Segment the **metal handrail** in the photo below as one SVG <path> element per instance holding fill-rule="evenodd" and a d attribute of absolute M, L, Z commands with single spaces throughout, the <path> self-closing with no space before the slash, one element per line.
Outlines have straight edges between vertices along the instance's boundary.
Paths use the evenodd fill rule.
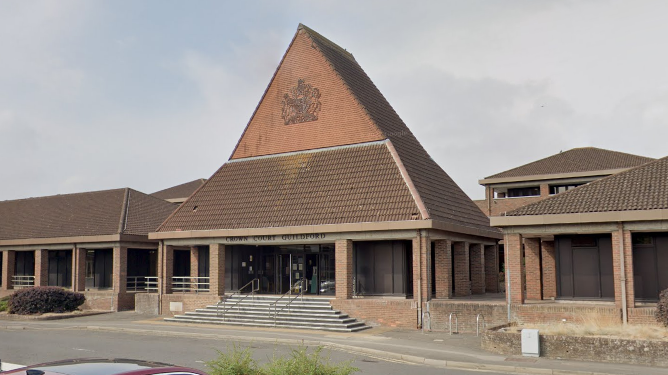
<path fill-rule="evenodd" d="M 303 296 L 305 289 L 305 283 L 306 279 L 302 278 L 294 284 L 292 286 L 289 291 L 285 293 L 274 302 L 270 305 L 269 310 L 271 314 L 271 305 L 273 305 L 274 309 L 274 316 L 273 314 L 274 322 L 274 327 L 277 323 L 277 318 L 278 314 L 282 312 L 287 306 L 288 310 L 288 313 L 290 313 L 290 305 L 296 298 L 301 297 L 301 301 L 303 302 Z M 292 290 L 298 286 L 299 284 L 299 293 L 293 297 L 289 298 L 287 304 L 277 311 L 277 306 L 279 301 L 287 295 L 292 295 Z"/>
<path fill-rule="evenodd" d="M 240 288 L 228 298 L 231 298 L 238 294 L 240 296 L 242 295 L 241 291 L 250 285 L 251 287 L 251 291 L 244 294 L 234 305 L 226 307 L 222 312 L 223 321 L 225 317 L 227 311 L 236 306 L 250 295 L 254 295 L 256 291 L 259 291 L 260 287 L 260 282 L 259 278 L 255 278 Z M 217 316 L 220 316 L 220 304 L 226 301 L 222 299 L 216 304 L 216 312 Z M 257 289 L 255 286 L 257 283 Z"/>
<path fill-rule="evenodd" d="M 126 282 L 126 288 L 127 292 L 132 293 L 138 293 L 145 292 L 150 293 L 158 291 L 158 276 L 128 276 Z"/>
<path fill-rule="evenodd" d="M 209 277 L 202 277 L 180 276 L 172 276 L 172 291 L 185 293 L 193 290 L 197 293 L 202 292 L 208 292 L 209 290 L 210 282 Z M 205 286 L 201 289 L 200 286 Z"/>
<path fill-rule="evenodd" d="M 486 322 L 483 314 L 481 313 L 479 313 L 476 317 L 476 336 L 479 336 L 479 323 L 481 316 L 482 318 L 482 324 L 484 330 L 486 326 Z"/>
<path fill-rule="evenodd" d="M 457 314 L 453 312 L 454 313 L 450 313 L 449 318 L 449 334 L 451 335 L 453 334 L 452 327 L 452 318 L 454 314 L 455 320 L 455 333 L 458 333 L 458 321 Z"/>
<path fill-rule="evenodd" d="M 16 275 L 12 276 L 12 284 L 14 289 L 19 289 L 31 287 L 34 287 L 35 283 L 35 276 L 33 275 Z"/>

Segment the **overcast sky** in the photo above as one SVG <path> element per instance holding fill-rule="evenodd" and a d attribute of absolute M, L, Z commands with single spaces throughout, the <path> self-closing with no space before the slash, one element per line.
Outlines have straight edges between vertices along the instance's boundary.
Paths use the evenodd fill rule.
<path fill-rule="evenodd" d="M 301 21 L 351 52 L 435 160 L 473 200 L 485 196 L 478 179 L 575 147 L 592 146 L 653 157 L 668 156 L 668 100 L 667 1 L 404 1 L 51 1 L 3 0 L 0 9 L 0 200 L 126 187 L 149 193 L 198 178 L 207 178 L 227 160 Z"/>

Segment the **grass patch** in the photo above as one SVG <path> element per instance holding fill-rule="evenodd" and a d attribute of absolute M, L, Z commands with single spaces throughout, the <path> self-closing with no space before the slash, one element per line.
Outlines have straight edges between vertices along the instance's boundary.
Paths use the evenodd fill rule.
<path fill-rule="evenodd" d="M 3 312 L 8 310 L 9 296 L 1 298 L 0 299 L 0 312 Z"/>
<path fill-rule="evenodd" d="M 620 323 L 617 317 L 594 314 L 583 315 L 580 321 L 574 322 L 557 322 L 545 324 L 527 324 L 516 327 L 519 332 L 522 328 L 538 329 L 540 334 L 551 335 L 574 336 L 588 336 L 605 337 L 625 339 L 658 340 L 668 340 L 668 329 L 663 327 L 650 325 L 636 325 L 630 324 L 624 325 Z"/>
<path fill-rule="evenodd" d="M 260 366 L 252 357 L 252 352 L 250 348 L 242 348 L 234 344 L 231 349 L 226 352 L 218 351 L 218 357 L 214 360 L 205 363 L 212 375 L 285 375 L 292 374 L 315 375 L 347 375 L 360 371 L 351 365 L 351 360 L 339 363 L 332 363 L 329 356 L 323 356 L 321 346 L 309 352 L 308 348 L 303 346 L 296 349 L 292 349 L 289 356 L 274 356 L 265 366 Z"/>

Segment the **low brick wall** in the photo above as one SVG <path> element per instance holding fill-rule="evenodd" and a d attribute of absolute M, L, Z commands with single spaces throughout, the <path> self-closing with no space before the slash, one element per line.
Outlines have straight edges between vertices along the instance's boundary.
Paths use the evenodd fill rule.
<path fill-rule="evenodd" d="M 199 308 L 202 308 L 208 305 L 214 305 L 220 301 L 220 297 L 213 294 L 206 294 L 166 294 L 161 296 L 161 315 L 172 316 L 182 314 L 188 311 L 194 311 Z M 177 306 L 181 308 L 173 310 L 169 307 L 176 307 Z"/>
<path fill-rule="evenodd" d="M 575 306 L 566 304 L 560 305 L 527 304 L 523 305 L 513 305 L 511 309 L 513 319 L 521 324 L 547 323 L 556 322 L 562 322 L 564 319 L 569 322 L 580 322 L 598 317 L 603 317 L 610 318 L 607 320 L 622 322 L 622 314 L 621 309 L 614 306 L 585 306 L 579 305 Z"/>
<path fill-rule="evenodd" d="M 364 298 L 354 298 L 352 299 L 335 299 L 331 300 L 331 304 L 335 310 L 339 310 L 354 318 L 364 321 L 367 325 L 374 326 L 383 326 L 407 328 L 417 328 L 418 322 L 418 312 L 416 303 L 412 300 L 400 299 Z"/>
<path fill-rule="evenodd" d="M 640 308 L 632 308 L 628 309 L 628 322 L 631 324 L 654 325 L 660 325 L 656 320 L 655 314 L 656 312 L 656 307 L 642 307 Z"/>
<path fill-rule="evenodd" d="M 98 310 L 117 311 L 134 310 L 134 294 L 121 294 L 110 291 L 86 291 L 79 293 L 83 293 L 86 299 L 81 308 L 83 310 Z"/>
<path fill-rule="evenodd" d="M 562 359 L 570 359 L 588 361 L 646 365 L 668 367 L 668 341 L 658 341 L 619 339 L 597 337 L 540 335 L 540 356 L 545 358 Z M 482 336 L 481 345 L 483 349 L 496 353 L 506 355 L 521 355 L 521 333 L 501 332 L 497 330 L 488 330 Z"/>
<path fill-rule="evenodd" d="M 429 302 L 429 310 L 431 318 L 431 327 L 432 331 L 449 331 L 449 318 L 451 313 L 455 313 L 459 332 L 476 332 L 476 318 L 478 314 L 482 314 L 480 323 L 482 328 L 483 322 L 486 327 L 496 326 L 507 322 L 507 305 L 493 302 L 485 303 L 462 302 L 464 301 L 455 302 L 444 300 L 433 300 Z M 455 318 L 453 314 L 453 331 L 455 328 Z"/>

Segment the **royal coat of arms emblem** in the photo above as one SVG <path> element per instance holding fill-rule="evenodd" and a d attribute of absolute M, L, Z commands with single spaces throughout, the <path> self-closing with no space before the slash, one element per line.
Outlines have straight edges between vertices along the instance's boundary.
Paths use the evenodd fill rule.
<path fill-rule="evenodd" d="M 285 125 L 301 123 L 317 120 L 321 108 L 321 104 L 319 100 L 321 95 L 319 89 L 315 88 L 310 84 L 306 84 L 303 79 L 299 79 L 297 86 L 290 89 L 289 93 L 284 94 L 282 105 L 282 117 Z"/>

